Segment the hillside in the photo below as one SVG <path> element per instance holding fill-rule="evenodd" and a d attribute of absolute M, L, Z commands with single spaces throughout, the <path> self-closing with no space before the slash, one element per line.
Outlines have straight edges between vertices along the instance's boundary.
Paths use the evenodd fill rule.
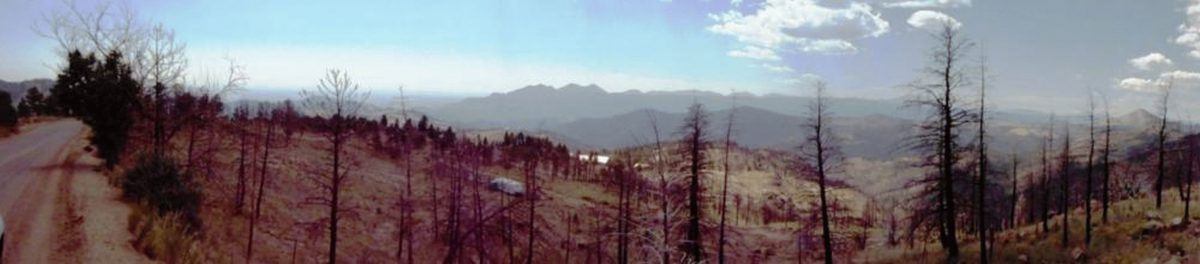
<path fill-rule="evenodd" d="M 412 187 L 416 194 L 410 202 L 415 212 L 415 257 L 418 263 L 439 262 L 447 253 L 446 239 L 454 222 L 448 219 L 456 190 L 464 193 L 460 211 L 464 233 L 477 223 L 486 231 L 469 243 L 482 243 L 492 250 L 480 251 L 472 247 L 459 254 L 468 259 L 484 258 L 488 262 L 503 262 L 512 255 L 505 248 L 524 249 L 523 239 L 529 231 L 521 227 L 528 221 L 522 197 L 510 196 L 489 187 L 487 181 L 499 178 L 523 180 L 519 166 L 505 165 L 505 154 L 499 152 L 495 163 L 460 173 L 435 168 L 440 162 L 431 146 L 414 152 Z M 796 158 L 780 151 L 738 149 L 733 153 L 729 192 L 730 254 L 739 259 L 758 259 L 769 262 L 794 262 L 795 235 L 799 227 L 810 226 L 817 186 L 788 169 Z M 262 214 L 255 236 L 255 260 L 264 262 L 315 261 L 322 258 L 328 231 L 321 227 L 327 210 L 309 202 L 318 193 L 313 178 L 325 171 L 318 161 L 324 159 L 324 139 L 315 133 L 300 131 L 273 148 L 269 159 Z M 539 168 L 536 262 L 556 262 L 586 258 L 609 258 L 614 246 L 612 217 L 616 216 L 618 194 L 603 164 L 577 163 L 577 171 L 562 174 L 549 167 Z M 403 158 L 392 158 L 374 147 L 368 136 L 354 138 L 346 154 L 352 162 L 351 179 L 343 195 L 354 216 L 343 221 L 340 251 L 366 262 L 389 262 L 395 258 L 400 228 L 398 220 L 405 184 Z M 199 131 L 198 140 L 216 148 L 197 150 L 208 155 L 198 158 L 196 176 L 204 198 L 200 213 L 204 228 L 195 245 L 201 262 L 236 262 L 244 253 L 249 220 L 248 212 L 233 209 L 239 164 L 238 136 L 240 129 L 248 129 L 251 137 L 261 141 L 262 123 L 237 124 L 222 120 L 210 131 Z M 853 187 L 841 185 L 830 194 L 841 209 L 839 219 L 862 219 L 871 200 Z M 704 228 L 713 229 L 718 222 L 717 205 L 720 167 L 714 167 L 703 180 L 706 187 Z M 661 206 L 654 202 L 639 202 L 634 209 L 639 234 L 651 235 L 658 230 Z M 645 189 L 633 195 L 640 201 L 659 201 L 654 191 L 659 181 L 656 167 L 642 167 L 638 171 Z M 865 230 L 851 227 L 858 220 L 845 220 L 842 236 L 866 238 Z M 255 176 L 261 168 L 260 160 L 248 163 L 245 169 Z M 634 238 L 639 245 L 653 245 L 659 241 L 650 236 Z M 666 177 L 677 183 L 683 176 L 668 167 Z M 261 160 L 261 147 L 250 147 L 248 155 Z M 679 223 L 672 223 L 671 237 L 682 237 Z M 481 214 L 501 214 L 481 223 Z M 186 146 L 186 137 L 178 137 L 176 146 Z M 638 254 L 654 254 L 650 248 L 640 248 Z M 682 216 L 675 208 L 672 220 Z M 184 148 L 176 156 L 187 157 Z M 515 203 L 518 207 L 507 211 Z"/>
<path fill-rule="evenodd" d="M 1042 230 L 1039 223 L 1027 223 L 1017 228 L 997 233 L 994 261 L 1001 263 L 1060 263 L 1085 262 L 1084 258 L 1096 263 L 1193 263 L 1200 258 L 1200 243 L 1196 239 L 1200 234 L 1200 218 L 1195 211 L 1197 204 L 1192 204 L 1191 224 L 1182 224 L 1183 202 L 1173 198 L 1160 210 L 1154 210 L 1154 197 L 1144 196 L 1113 203 L 1109 223 L 1102 223 L 1095 218 L 1092 247 L 1085 250 L 1081 245 L 1085 235 L 1083 221 L 1085 214 L 1082 208 L 1075 208 L 1071 213 L 1070 236 L 1071 246 L 1063 247 L 1061 216 L 1051 218 L 1049 230 Z M 920 251 L 892 254 L 882 259 L 875 259 L 879 263 L 930 263 L 944 260 L 944 253 L 934 245 L 928 245 Z M 964 240 L 965 263 L 977 263 L 978 259 L 970 258 L 978 255 L 977 241 Z M 1177 189 L 1163 195 L 1178 197 Z M 1093 217 L 1098 217 L 1099 207 L 1093 207 Z"/>
<path fill-rule="evenodd" d="M 49 90 L 53 87 L 55 81 L 51 79 L 32 79 L 18 82 L 11 82 L 0 80 L 0 91 L 8 92 L 12 97 L 14 105 L 20 102 L 20 101 L 25 95 L 29 88 L 36 87 L 40 89 L 45 94 L 49 94 Z"/>

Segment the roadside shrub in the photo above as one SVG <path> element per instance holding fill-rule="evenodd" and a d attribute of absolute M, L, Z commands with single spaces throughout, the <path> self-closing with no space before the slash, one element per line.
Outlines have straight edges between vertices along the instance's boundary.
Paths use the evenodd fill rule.
<path fill-rule="evenodd" d="M 125 199 L 141 204 L 155 214 L 161 216 L 175 214 L 184 224 L 189 233 L 199 229 L 201 224 L 198 215 L 201 198 L 201 194 L 190 180 L 189 176 L 182 173 L 177 164 L 169 158 L 151 155 L 143 157 L 120 179 L 120 185 Z"/>
<path fill-rule="evenodd" d="M 190 229 L 179 213 L 169 213 L 165 215 L 160 215 L 155 212 L 146 204 L 136 207 L 129 217 L 129 230 L 135 237 L 133 243 L 135 248 L 153 259 L 169 263 L 200 263 L 197 253 L 194 249 L 195 236 L 191 234 Z"/>
<path fill-rule="evenodd" d="M 18 119 L 18 115 L 17 111 L 13 108 L 11 95 L 7 92 L 3 91 L 0 91 L 0 127 L 12 129 L 16 128 L 17 123 Z"/>

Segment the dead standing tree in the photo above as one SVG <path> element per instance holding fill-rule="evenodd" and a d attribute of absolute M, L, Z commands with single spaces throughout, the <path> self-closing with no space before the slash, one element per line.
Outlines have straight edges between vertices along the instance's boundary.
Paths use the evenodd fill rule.
<path fill-rule="evenodd" d="M 718 263 L 724 264 L 726 260 L 725 248 L 727 243 L 726 240 L 726 227 L 727 201 L 729 180 L 729 176 L 731 168 L 730 159 L 730 152 L 733 144 L 732 139 L 736 109 L 737 106 L 736 101 L 737 98 L 735 93 L 731 93 L 731 105 L 728 116 L 724 138 L 723 165 L 723 179 L 719 210 L 720 218 L 719 228 Z"/>
<path fill-rule="evenodd" d="M 1087 156 L 1087 161 L 1085 169 L 1085 189 L 1083 203 L 1085 214 L 1085 240 L 1084 248 L 1088 248 L 1092 239 L 1092 213 L 1091 202 L 1093 198 L 1093 178 L 1096 141 L 1095 136 L 1095 100 L 1094 93 L 1089 90 L 1088 113 L 1089 126 L 1088 137 L 1089 146 Z"/>
<path fill-rule="evenodd" d="M 261 104 L 259 110 L 259 117 L 263 127 L 263 139 L 262 143 L 263 153 L 260 167 L 257 191 L 255 195 L 252 214 L 249 220 L 249 228 L 246 255 L 246 260 L 248 264 L 252 259 L 253 254 L 254 236 L 256 224 L 261 212 L 263 198 L 265 193 L 268 176 L 269 163 L 271 158 L 271 151 L 274 146 L 272 139 L 276 131 L 276 126 L 281 112 L 273 109 L 267 104 Z"/>
<path fill-rule="evenodd" d="M 350 166 L 345 149 L 350 142 L 354 129 L 351 118 L 355 117 L 369 94 L 360 92 L 358 85 L 354 83 L 346 72 L 333 69 L 328 71 L 314 90 L 303 90 L 301 94 L 304 100 L 304 104 L 311 114 L 321 119 L 318 125 L 318 131 L 328 144 L 327 153 L 329 172 L 311 175 L 311 179 L 318 187 L 319 195 L 307 198 L 306 203 L 328 207 L 328 218 L 323 220 L 328 221 L 329 240 L 328 263 L 336 263 L 338 225 L 343 213 L 353 211 L 343 205 L 347 202 L 340 196 L 349 184 Z"/>
<path fill-rule="evenodd" d="M 654 134 L 654 144 L 650 159 L 652 168 L 657 176 L 658 184 L 656 189 L 660 204 L 659 205 L 660 213 L 646 222 L 657 221 L 659 225 L 657 230 L 650 230 L 638 233 L 645 234 L 646 244 L 644 250 L 656 254 L 660 263 L 672 263 L 671 258 L 674 247 L 672 244 L 671 233 L 680 222 L 676 217 L 683 209 L 680 204 L 673 198 L 681 177 L 676 177 L 667 171 L 668 166 L 673 163 L 672 156 L 667 154 L 661 135 L 657 119 L 653 113 L 647 110 L 646 114 L 648 122 Z"/>
<path fill-rule="evenodd" d="M 1168 114 L 1170 93 L 1175 80 L 1171 78 L 1163 89 L 1161 97 L 1158 103 L 1160 119 L 1157 134 L 1156 142 L 1157 160 L 1155 188 L 1156 196 L 1156 209 L 1162 210 L 1162 195 L 1164 187 L 1165 177 L 1166 141 L 1168 136 L 1167 125 L 1167 118 Z"/>
<path fill-rule="evenodd" d="M 1108 223 L 1109 209 L 1110 204 L 1111 166 L 1110 155 L 1112 151 L 1111 140 L 1111 134 L 1112 130 L 1111 123 L 1111 114 L 1109 101 L 1107 96 L 1103 96 L 1105 116 L 1104 132 L 1104 141 L 1101 156 L 1102 185 L 1101 196 L 1102 204 L 1101 223 Z"/>
<path fill-rule="evenodd" d="M 987 100 L 986 102 L 987 80 L 988 75 L 987 68 L 987 57 L 982 55 L 980 67 L 980 88 L 979 107 L 977 115 L 978 126 L 977 133 L 977 140 L 978 178 L 976 184 L 976 202 L 975 206 L 977 221 L 977 239 L 979 243 L 980 257 L 980 263 L 985 264 L 989 262 L 988 237 L 987 237 L 989 229 L 987 211 L 985 206 L 988 180 L 987 177 L 990 172 L 989 165 L 989 160 L 987 155 L 986 112 Z"/>
<path fill-rule="evenodd" d="M 403 257 L 409 264 L 414 263 L 414 258 L 413 254 L 414 246 L 412 223 L 413 206 L 412 205 L 413 198 L 412 183 L 412 176 L 413 137 L 420 136 L 413 126 L 408 112 L 407 103 L 407 98 L 403 87 L 398 87 L 401 107 L 401 117 L 404 121 L 403 125 L 396 132 L 398 139 L 393 141 L 399 145 L 398 148 L 399 154 L 403 156 L 404 164 L 404 175 L 405 179 L 402 191 L 403 195 L 400 202 L 401 209 L 400 216 L 400 236 L 397 251 L 397 261 Z"/>
<path fill-rule="evenodd" d="M 1041 217 L 1042 229 L 1043 233 L 1049 233 L 1050 203 L 1051 190 L 1050 181 L 1051 172 L 1053 167 L 1049 157 L 1050 148 L 1053 148 L 1055 131 L 1054 132 L 1055 115 L 1051 114 L 1048 125 L 1048 136 L 1043 140 L 1041 155 L 1042 162 L 1041 193 Z"/>
<path fill-rule="evenodd" d="M 243 103 L 235 108 L 233 117 L 234 121 L 237 125 L 238 149 L 238 156 L 237 160 L 238 164 L 234 202 L 234 214 L 241 214 L 245 206 L 245 199 L 249 184 L 247 180 L 249 171 L 252 171 L 253 157 L 252 149 L 254 144 L 249 126 L 250 122 L 250 109 L 248 103 Z"/>
<path fill-rule="evenodd" d="M 819 190 L 823 250 L 825 263 L 834 263 L 833 254 L 834 250 L 832 242 L 828 196 L 827 175 L 837 169 L 842 157 L 836 136 L 832 133 L 830 116 L 831 116 L 826 95 L 824 82 L 817 81 L 815 85 L 815 95 L 809 106 L 809 115 L 806 122 L 803 126 L 809 133 L 802 148 L 804 157 L 809 163 L 806 167 L 810 167 L 817 178 Z"/>
<path fill-rule="evenodd" d="M 929 80 L 911 85 L 918 93 L 917 97 L 908 104 L 931 109 L 929 115 L 919 127 L 920 132 L 912 138 L 915 149 L 925 152 L 925 161 L 920 166 L 933 168 L 936 172 L 930 175 L 931 179 L 923 180 L 919 182 L 933 197 L 928 211 L 937 215 L 928 221 L 936 228 L 942 247 L 947 251 L 950 262 L 957 261 L 960 254 L 957 233 L 958 206 L 955 196 L 955 186 L 959 172 L 955 167 L 959 160 L 963 149 L 958 142 L 961 126 L 973 121 L 970 114 L 958 97 L 957 91 L 969 84 L 962 65 L 969 49 L 974 45 L 960 34 L 956 26 L 950 23 L 943 23 L 943 27 L 934 35 L 937 44 L 931 53 L 930 65 L 923 69 Z"/>
<path fill-rule="evenodd" d="M 1067 248 L 1070 243 L 1069 234 L 1070 230 L 1069 225 L 1070 208 L 1071 168 L 1072 158 L 1071 147 L 1070 126 L 1070 122 L 1064 122 L 1064 130 L 1063 147 L 1059 156 L 1060 168 L 1059 178 L 1060 182 L 1060 201 L 1059 212 L 1062 216 L 1062 236 L 1061 240 L 1063 248 Z"/>
<path fill-rule="evenodd" d="M 703 245 L 701 238 L 701 224 L 702 214 L 700 201 L 702 194 L 701 178 L 707 168 L 706 154 L 709 143 L 706 138 L 706 130 L 708 123 L 708 117 L 702 104 L 694 103 L 690 106 L 680 131 L 682 138 L 680 154 L 687 159 L 683 170 L 689 173 L 688 202 L 688 219 L 686 239 L 683 244 L 683 248 L 688 255 L 688 262 L 702 262 L 704 258 Z"/>

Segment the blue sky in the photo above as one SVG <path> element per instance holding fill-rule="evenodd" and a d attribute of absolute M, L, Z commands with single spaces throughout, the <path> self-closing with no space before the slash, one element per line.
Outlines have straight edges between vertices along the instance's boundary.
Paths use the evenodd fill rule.
<path fill-rule="evenodd" d="M 186 45 L 193 75 L 221 71 L 226 55 L 246 67 L 252 89 L 299 89 L 313 86 L 326 68 L 344 68 L 365 88 L 389 90 L 401 85 L 422 93 L 477 95 L 506 91 L 533 84 L 595 83 L 611 91 L 700 89 L 722 92 L 735 90 L 759 93 L 806 93 L 813 78 L 827 81 L 834 95 L 875 98 L 892 98 L 906 95 L 903 85 L 916 79 L 932 41 L 922 26 L 950 18 L 989 55 L 997 102 L 1006 106 L 1067 112 L 1079 110 L 1087 88 L 1102 91 L 1131 107 L 1152 98 L 1155 85 L 1174 75 L 1181 85 L 1200 85 L 1200 56 L 1188 55 L 1200 47 L 1200 39 L 1183 38 L 1190 32 L 1200 33 L 1200 8 L 1190 17 L 1187 8 L 1197 4 L 1183 0 L 1139 1 L 1097 0 L 1006 0 L 1002 1 L 960 0 L 711 0 L 439 1 L 130 1 L 125 2 L 145 21 L 161 23 L 174 30 Z M 52 76 L 58 59 L 51 42 L 32 30 L 43 15 L 65 7 L 58 1 L 0 0 L 0 79 L 15 80 Z M 79 5 L 93 5 L 95 1 L 79 1 Z"/>

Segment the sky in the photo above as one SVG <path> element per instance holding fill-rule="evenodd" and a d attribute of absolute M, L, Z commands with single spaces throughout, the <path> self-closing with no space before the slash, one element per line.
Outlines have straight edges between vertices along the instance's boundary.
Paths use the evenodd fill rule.
<path fill-rule="evenodd" d="M 1109 97 L 1117 109 L 1149 108 L 1162 87 L 1172 79 L 1177 103 L 1188 109 L 1200 80 L 1200 0 L 1110 1 L 1106 0 L 670 0 L 332 1 L 240 1 L 236 0 L 182 1 L 129 0 L 116 2 L 132 9 L 145 24 L 159 23 L 173 30 L 187 47 L 190 74 L 197 75 L 223 71 L 229 57 L 245 67 L 250 89 L 295 90 L 313 87 L 328 68 L 344 69 L 364 88 L 390 92 L 400 86 L 419 93 L 470 96 L 509 91 L 531 84 L 596 84 L 612 92 L 631 90 L 696 90 L 794 94 L 810 93 L 813 80 L 824 80 L 835 97 L 896 98 L 912 94 L 905 86 L 919 78 L 934 41 L 928 29 L 949 22 L 977 44 L 971 52 L 971 68 L 985 54 L 988 60 L 992 102 L 1005 107 L 1060 112 L 1082 111 L 1090 90 Z M 0 0 L 0 79 L 9 81 L 53 77 L 60 58 L 52 41 L 37 34 L 38 23 L 49 13 L 65 10 L 68 2 L 43 0 Z M 97 2 L 79 0 L 75 5 L 92 6 Z"/>

